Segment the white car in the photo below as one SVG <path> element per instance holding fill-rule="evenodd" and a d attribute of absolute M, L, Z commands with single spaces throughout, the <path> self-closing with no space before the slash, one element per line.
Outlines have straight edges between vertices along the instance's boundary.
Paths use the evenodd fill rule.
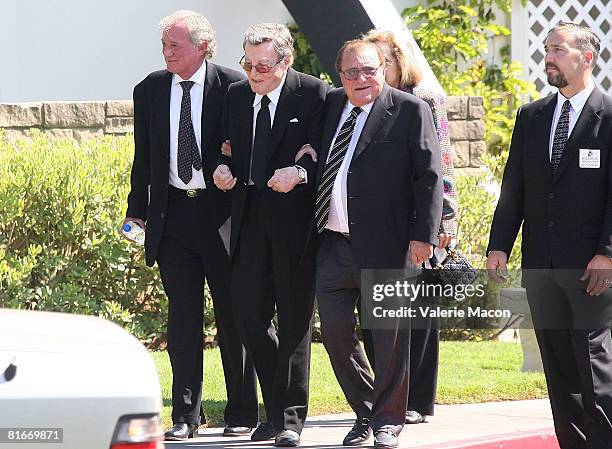
<path fill-rule="evenodd" d="M 155 366 L 148 352 L 137 339 L 113 323 L 96 317 L 44 312 L 0 309 L 0 448 L 39 449 L 161 449 L 163 436 L 160 423 L 161 398 L 159 380 Z"/>

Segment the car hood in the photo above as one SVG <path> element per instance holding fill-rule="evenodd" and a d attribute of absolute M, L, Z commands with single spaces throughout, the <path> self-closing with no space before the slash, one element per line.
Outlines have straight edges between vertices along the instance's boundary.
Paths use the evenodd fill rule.
<path fill-rule="evenodd" d="M 74 396 L 84 395 L 100 397 L 144 397 L 152 399 L 151 403 L 161 403 L 159 381 L 156 368 L 147 350 L 136 338 L 114 323 L 97 317 L 45 312 L 0 309 L 0 387 L 1 395 L 38 397 L 59 395 Z M 3 378 L 3 374 L 11 363 L 17 367 L 14 380 Z"/>
<path fill-rule="evenodd" d="M 132 352 L 135 348 L 141 349 L 141 343 L 116 324 L 98 317 L 46 312 L 0 309 L 0 351 L 40 352 L 47 353 L 69 353 L 73 354 L 97 352 L 99 354 Z"/>

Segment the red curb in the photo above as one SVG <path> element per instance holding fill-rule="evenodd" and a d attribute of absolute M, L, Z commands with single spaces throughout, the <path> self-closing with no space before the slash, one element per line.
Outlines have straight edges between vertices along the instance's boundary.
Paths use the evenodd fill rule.
<path fill-rule="evenodd" d="M 413 449 L 515 449 L 560 449 L 553 428 L 544 428 L 530 431 L 496 435 L 469 439 L 444 443 L 438 443 L 434 445 L 420 446 Z"/>

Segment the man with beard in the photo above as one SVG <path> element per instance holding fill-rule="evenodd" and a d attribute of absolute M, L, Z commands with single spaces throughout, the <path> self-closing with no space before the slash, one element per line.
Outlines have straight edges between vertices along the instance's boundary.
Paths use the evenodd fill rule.
<path fill-rule="evenodd" d="M 548 83 L 560 89 L 557 93 L 523 106 L 518 111 L 500 197 L 493 220 L 488 248 L 487 268 L 491 277 L 501 282 L 498 271 L 503 273 L 519 228 L 522 223 L 522 281 L 525 286 L 543 362 L 559 446 L 563 449 L 612 449 L 612 343 L 610 327 L 612 322 L 612 293 L 609 289 L 612 279 L 612 99 L 594 86 L 591 76 L 600 48 L 598 37 L 586 27 L 570 23 L 560 23 L 549 32 L 545 43 Z"/>

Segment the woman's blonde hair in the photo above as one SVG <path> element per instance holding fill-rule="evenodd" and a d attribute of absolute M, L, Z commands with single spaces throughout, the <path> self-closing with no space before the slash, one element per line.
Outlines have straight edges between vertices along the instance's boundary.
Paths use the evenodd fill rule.
<path fill-rule="evenodd" d="M 396 59 L 399 67 L 400 75 L 400 87 L 407 87 L 414 86 L 420 82 L 422 78 L 422 72 L 417 65 L 411 48 L 402 42 L 394 32 L 388 31 L 382 31 L 373 29 L 361 36 L 363 40 L 377 44 L 382 43 L 388 45 Z"/>

